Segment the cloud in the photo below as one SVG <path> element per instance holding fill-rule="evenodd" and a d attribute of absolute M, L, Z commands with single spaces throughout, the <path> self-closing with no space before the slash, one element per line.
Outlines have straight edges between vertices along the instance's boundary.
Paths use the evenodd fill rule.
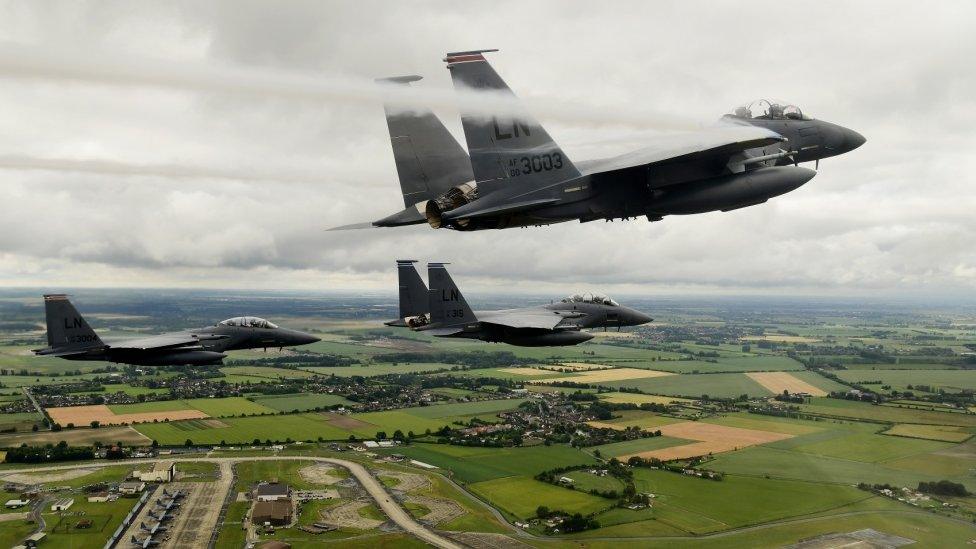
<path fill-rule="evenodd" d="M 251 288 L 368 288 L 392 291 L 394 257 L 450 261 L 464 288 L 556 292 L 584 289 L 632 292 L 793 292 L 849 295 L 970 294 L 976 285 L 976 219 L 972 217 L 976 103 L 976 73 L 960 69 L 976 51 L 968 26 L 974 8 L 963 2 L 918 6 L 907 2 L 819 3 L 781 20 L 735 3 L 617 3 L 609 10 L 583 2 L 502 2 L 488 5 L 292 2 L 279 6 L 264 2 L 224 1 L 132 6 L 128 3 L 9 3 L 1 7 L 0 79 L 0 284 L 26 286 L 195 286 Z M 801 189 L 757 206 L 733 212 L 666 218 L 664 222 L 568 223 L 550 227 L 464 233 L 415 228 L 334 233 L 326 227 L 377 219 L 402 208 L 375 77 L 416 73 L 426 77 L 402 97 L 433 108 L 463 144 L 458 121 L 458 97 L 441 60 L 445 51 L 498 47 L 491 63 L 574 160 L 612 155 L 645 145 L 667 131 L 709 123 L 738 104 L 766 95 L 794 101 L 811 115 L 852 127 L 869 138 L 865 147 L 821 163 L 819 175 Z"/>

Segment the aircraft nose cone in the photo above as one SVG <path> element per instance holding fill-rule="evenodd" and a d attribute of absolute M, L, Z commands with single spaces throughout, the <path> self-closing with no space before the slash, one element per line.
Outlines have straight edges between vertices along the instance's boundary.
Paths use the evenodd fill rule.
<path fill-rule="evenodd" d="M 647 323 L 652 322 L 653 319 L 649 316 L 639 311 L 634 311 L 634 325 L 642 325 Z"/>
<path fill-rule="evenodd" d="M 310 334 L 304 333 L 300 333 L 298 338 L 299 342 L 298 344 L 302 345 L 314 343 L 321 341 L 321 339 L 317 337 Z"/>
<path fill-rule="evenodd" d="M 851 151 L 858 148 L 866 142 L 866 138 L 861 134 L 853 130 L 846 128 L 844 128 L 843 148 L 847 151 Z"/>

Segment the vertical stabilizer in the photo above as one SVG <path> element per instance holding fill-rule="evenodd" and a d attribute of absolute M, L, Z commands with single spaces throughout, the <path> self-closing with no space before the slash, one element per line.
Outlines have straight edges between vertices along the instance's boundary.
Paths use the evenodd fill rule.
<path fill-rule="evenodd" d="M 469 156 L 436 115 L 426 108 L 412 107 L 386 102 L 384 106 L 395 161 L 404 201 L 406 207 L 440 196 L 454 186 L 474 180 Z M 420 80 L 421 76 L 402 76 L 377 80 L 382 86 L 408 86 L 410 82 Z"/>
<path fill-rule="evenodd" d="M 481 50 L 477 51 L 448 53 L 445 59 L 456 89 L 466 91 L 488 92 L 485 97 L 488 109 L 474 109 L 470 101 L 463 102 L 461 118 L 473 170 L 481 196 L 509 185 L 518 185 L 529 190 L 577 177 L 580 172 L 538 122 L 524 109 L 508 86 L 485 59 L 482 53 L 496 50 Z"/>
<path fill-rule="evenodd" d="M 397 266 L 399 286 L 399 318 L 401 319 L 423 315 L 428 313 L 428 289 L 415 267 L 416 260 L 397 260 Z"/>
<path fill-rule="evenodd" d="M 477 319 L 458 288 L 447 271 L 444 263 L 428 263 L 428 280 L 430 287 L 428 294 L 432 325 L 458 325 L 477 321 Z"/>
<path fill-rule="evenodd" d="M 94 347 L 103 345 L 100 339 L 73 305 L 65 294 L 44 294 L 48 343 L 51 348 L 81 348 Z"/>

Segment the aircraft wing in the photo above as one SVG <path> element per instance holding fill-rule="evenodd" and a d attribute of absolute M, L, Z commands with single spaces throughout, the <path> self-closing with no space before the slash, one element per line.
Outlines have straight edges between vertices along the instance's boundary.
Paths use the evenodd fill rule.
<path fill-rule="evenodd" d="M 480 312 L 476 313 L 479 321 L 486 323 L 513 328 L 542 329 L 552 330 L 565 318 L 556 312 L 540 308 L 525 308 L 508 310 Z"/>
<path fill-rule="evenodd" d="M 165 334 L 140 338 L 119 340 L 108 345 L 113 349 L 146 351 L 150 350 L 169 349 L 199 345 L 201 339 L 191 334 L 176 333 L 178 334 Z M 213 339 L 208 336 L 207 339 Z"/>
<path fill-rule="evenodd" d="M 689 162 L 708 159 L 725 164 L 731 160 L 733 156 L 749 149 L 763 147 L 782 142 L 786 139 L 779 134 L 764 128 L 741 125 L 723 125 L 694 132 L 665 135 L 658 138 L 656 143 L 644 148 L 612 158 L 577 163 L 583 174 L 598 175 L 638 168 L 648 168 L 658 165 Z"/>

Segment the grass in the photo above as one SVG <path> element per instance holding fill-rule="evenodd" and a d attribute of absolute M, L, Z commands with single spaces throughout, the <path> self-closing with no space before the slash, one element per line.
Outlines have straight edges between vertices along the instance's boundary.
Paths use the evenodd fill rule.
<path fill-rule="evenodd" d="M 267 482 L 276 479 L 280 482 L 289 484 L 294 489 L 314 489 L 322 487 L 305 481 L 299 472 L 303 468 L 308 467 L 312 463 L 300 460 L 262 460 L 260 461 L 245 461 L 238 463 L 235 467 L 237 479 L 234 489 L 239 492 L 246 491 L 259 482 L 263 481 Z"/>
<path fill-rule="evenodd" d="M 584 514 L 593 513 L 612 506 L 612 501 L 567 488 L 559 487 L 527 477 L 517 476 L 496 479 L 475 483 L 468 486 L 469 489 L 512 517 L 526 519 L 535 516 L 537 507 L 544 506 L 572 513 L 578 512 Z"/>
<path fill-rule="evenodd" d="M 589 493 L 592 489 L 600 492 L 615 491 L 619 494 L 623 491 L 624 485 L 621 481 L 611 475 L 601 476 L 595 475 L 584 470 L 579 470 L 560 475 L 574 480 L 573 486 L 576 490 Z"/>
<path fill-rule="evenodd" d="M 182 474 L 181 481 L 185 482 L 192 481 L 201 481 L 208 482 L 216 480 L 218 468 L 217 463 L 205 462 L 191 462 L 180 462 L 177 466 L 177 471 Z"/>
<path fill-rule="evenodd" d="M 928 424 L 939 425 L 951 425 L 969 427 L 976 427 L 976 415 L 920 410 L 909 408 L 899 408 L 888 406 L 879 406 L 868 403 L 841 399 L 821 398 L 813 398 L 810 404 L 799 405 L 803 412 L 831 417 L 845 418 L 894 423 Z"/>
<path fill-rule="evenodd" d="M 922 369 L 918 370 L 855 370 L 839 371 L 835 374 L 846 381 L 860 383 L 867 381 L 880 381 L 886 385 L 891 385 L 894 390 L 905 391 L 908 385 L 916 386 L 920 384 L 929 386 L 934 390 L 942 389 L 947 392 L 956 393 L 966 390 L 971 391 L 976 391 L 976 370 L 947 370 Z M 876 387 L 880 390 L 880 384 Z"/>
<path fill-rule="evenodd" d="M 333 375 L 340 377 L 350 377 L 355 376 L 370 377 L 391 374 L 400 374 L 435 371 L 456 367 L 455 364 L 433 363 L 405 363 L 393 364 L 387 363 L 359 365 L 344 367 L 303 367 L 303 370 L 326 376 Z"/>
<path fill-rule="evenodd" d="M 36 527 L 34 523 L 29 523 L 23 520 L 4 521 L 0 530 L 0 547 L 13 547 L 22 544 L 23 540 L 33 532 Z"/>
<path fill-rule="evenodd" d="M 103 547 L 107 538 L 111 535 L 137 502 L 135 498 L 121 498 L 114 502 L 88 503 L 83 494 L 73 494 L 75 502 L 71 508 L 61 516 L 57 513 L 45 512 L 44 517 L 47 524 L 48 538 L 42 543 L 54 547 L 65 547 L 73 549 L 97 549 Z M 93 526 L 87 529 L 78 529 L 74 527 L 83 517 L 92 520 Z"/>
<path fill-rule="evenodd" d="M 883 434 L 895 436 L 950 442 L 962 442 L 967 440 L 973 436 L 973 433 L 961 427 L 955 426 L 925 425 L 903 424 L 898 424 L 883 432 Z"/>
<path fill-rule="evenodd" d="M 346 405 L 352 402 L 339 395 L 323 394 L 299 393 L 297 394 L 281 395 L 254 397 L 253 400 L 262 407 L 269 408 L 276 410 L 289 412 L 294 411 L 303 411 L 334 406 L 335 405 Z"/>
<path fill-rule="evenodd" d="M 250 507 L 250 502 L 241 502 L 235 501 L 230 504 L 226 513 L 224 522 L 220 526 L 220 532 L 216 541 L 215 549 L 239 549 L 245 545 L 246 538 L 245 533 L 242 527 L 243 518 Z"/>
<path fill-rule="evenodd" d="M 661 415 L 653 412 L 638 410 L 624 410 L 615 412 L 612 419 L 603 421 L 600 423 L 607 423 L 624 427 L 638 427 L 644 430 L 655 430 L 661 426 L 680 422 L 684 420 Z"/>
<path fill-rule="evenodd" d="M 867 493 L 850 486 L 819 484 L 815 483 L 728 475 L 720 482 L 705 480 L 669 472 L 637 468 L 634 472 L 634 480 L 638 491 L 656 494 L 655 509 L 659 509 L 662 504 L 688 515 L 699 515 L 720 525 L 720 529 L 738 527 L 824 511 L 872 497 Z M 703 530 L 699 527 L 689 528 L 681 524 L 673 525 L 697 533 L 712 530 L 710 526 Z"/>
<path fill-rule="evenodd" d="M 932 454 L 911 457 L 921 462 L 919 469 L 911 470 L 911 464 L 901 463 L 906 458 L 886 463 L 868 463 L 821 455 L 785 450 L 768 446 L 759 446 L 720 455 L 708 463 L 707 468 L 733 474 L 828 483 L 835 483 L 852 485 L 861 482 L 872 484 L 888 483 L 899 486 L 915 486 L 920 481 L 936 481 L 944 478 L 963 483 L 971 490 L 976 490 L 976 480 L 959 475 L 947 475 L 942 471 L 924 466 L 925 461 L 931 459 Z M 963 464 L 969 461 L 964 458 L 955 459 L 947 458 L 952 463 Z"/>
<path fill-rule="evenodd" d="M 182 400 L 174 400 L 154 401 L 132 404 L 110 405 L 109 409 L 118 414 L 145 413 L 171 411 L 190 409 L 196 409 L 212 417 L 227 417 L 245 414 L 256 414 L 273 413 L 277 410 L 252 402 L 242 397 L 230 397 L 217 399 L 205 398 Z"/>
<path fill-rule="evenodd" d="M 187 438 L 196 444 L 218 444 L 222 441 L 229 443 L 251 443 L 255 439 L 263 441 L 267 439 L 283 441 L 289 438 L 296 440 L 314 440 L 321 436 L 327 440 L 346 440 L 350 432 L 329 425 L 322 415 L 310 413 L 288 415 L 247 417 L 243 418 L 225 418 L 218 421 L 228 426 L 215 428 L 210 425 L 213 420 L 195 420 L 140 424 L 134 427 L 139 432 L 162 445 L 182 445 Z"/>
<path fill-rule="evenodd" d="M 759 415 L 755 414 L 740 413 L 704 419 L 702 422 L 733 427 L 766 431 L 794 435 L 806 435 L 824 430 L 826 428 L 817 424 L 818 422 Z"/>
<path fill-rule="evenodd" d="M 454 480 L 463 483 L 472 483 L 516 475 L 531 476 L 543 471 L 558 467 L 576 465 L 592 465 L 597 463 L 590 455 L 565 445 L 537 446 L 522 448 L 494 448 L 468 447 L 432 444 L 414 444 L 399 448 L 395 451 L 416 460 L 434 465 L 448 471 Z"/>
<path fill-rule="evenodd" d="M 659 437 L 645 438 L 602 445 L 586 449 L 589 451 L 599 450 L 600 454 L 605 458 L 616 457 L 692 443 L 696 441 L 664 436 L 657 436 Z"/>
<path fill-rule="evenodd" d="M 694 401 L 682 398 L 632 393 L 610 392 L 608 393 L 600 393 L 599 398 L 610 403 L 624 403 L 641 404 L 648 403 L 668 405 L 673 403 L 690 404 Z"/>
<path fill-rule="evenodd" d="M 636 379 L 599 383 L 602 385 L 614 388 L 635 388 L 647 393 L 663 395 L 685 396 L 697 398 L 703 395 L 728 398 L 737 397 L 743 394 L 759 397 L 764 396 L 770 396 L 772 393 L 744 374 L 734 373 L 721 373 L 717 374 L 688 374 L 650 378 Z"/>

